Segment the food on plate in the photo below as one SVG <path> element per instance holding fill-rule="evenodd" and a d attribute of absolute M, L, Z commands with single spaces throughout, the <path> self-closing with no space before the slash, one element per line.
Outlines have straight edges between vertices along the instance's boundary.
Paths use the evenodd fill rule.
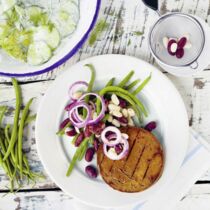
<path fill-rule="evenodd" d="M 144 190 L 149 187 L 158 180 L 161 175 L 164 163 L 163 152 L 162 148 L 159 142 L 156 138 L 152 133 L 141 128 L 133 127 L 127 127 L 120 130 L 129 136 L 128 143 L 129 141 L 129 150 L 127 154 L 124 158 L 117 161 L 111 159 L 105 155 L 103 149 L 103 145 L 100 146 L 97 152 L 97 163 L 99 167 L 101 175 L 103 179 L 108 185 L 117 190 L 124 192 L 138 192 Z"/>
<path fill-rule="evenodd" d="M 76 29 L 79 19 L 79 0 L 70 0 L 60 1 L 55 8 L 44 8 L 40 6 L 34 5 L 28 6 L 25 1 L 5 0 L 1 1 L 0 8 L 0 46 L 7 54 L 16 59 L 23 62 L 27 63 L 31 65 L 40 65 L 48 61 L 53 55 L 55 51 L 59 46 L 63 38 L 64 38 L 72 34 Z"/>
<path fill-rule="evenodd" d="M 190 49 L 192 46 L 190 42 L 189 35 L 190 34 L 187 34 L 182 37 L 178 39 L 177 38 L 173 38 L 163 37 L 163 46 L 167 49 L 168 53 L 172 56 L 176 56 L 179 60 L 180 59 L 184 56 L 184 53 L 186 49 Z"/>
<path fill-rule="evenodd" d="M 9 178 L 10 182 L 10 192 L 14 192 L 14 189 L 20 189 L 22 185 L 22 180 L 26 180 L 34 182 L 36 178 L 41 177 L 40 175 L 31 171 L 26 155 L 23 151 L 23 131 L 26 126 L 32 121 L 36 118 L 36 115 L 30 115 L 30 107 L 32 103 L 33 99 L 30 99 L 24 108 L 21 115 L 20 111 L 22 103 L 21 91 L 16 80 L 12 78 L 12 82 L 15 90 L 16 100 L 16 105 L 15 109 L 14 114 L 13 124 L 6 124 L 6 126 L 4 121 L 3 123 L 4 118 L 8 111 L 9 107 L 5 106 L 0 106 L 0 165 L 3 169 Z"/>
<path fill-rule="evenodd" d="M 89 68 L 91 75 L 89 83 L 85 81 L 76 81 L 70 85 L 68 93 L 69 100 L 64 109 L 66 115 L 65 119 L 61 122 L 57 135 L 71 137 L 72 143 L 76 150 L 71 160 L 66 176 L 70 176 L 76 164 L 84 158 L 87 163 L 85 170 L 88 177 L 92 178 L 96 178 L 99 171 L 104 180 L 114 189 L 126 192 L 136 192 L 141 191 L 152 185 L 158 178 L 161 174 L 163 166 L 163 154 L 161 146 L 159 142 L 151 132 L 157 127 L 156 122 L 152 121 L 143 126 L 143 117 L 147 117 L 148 113 L 144 105 L 137 96 L 142 89 L 148 84 L 151 79 L 151 74 L 142 81 L 138 79 L 131 82 L 130 81 L 134 74 L 134 71 L 130 71 L 120 82 L 115 82 L 115 78 L 111 78 L 102 89 L 95 89 L 94 84 L 96 76 L 94 66 L 88 64 L 84 66 Z M 99 170 L 91 162 L 95 159 L 97 159 Z M 120 168 L 121 166 L 126 168 Z"/>

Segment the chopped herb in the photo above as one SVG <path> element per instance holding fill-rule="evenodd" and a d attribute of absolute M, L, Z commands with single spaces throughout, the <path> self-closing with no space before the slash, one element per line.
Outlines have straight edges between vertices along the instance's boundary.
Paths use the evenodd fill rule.
<path fill-rule="evenodd" d="M 103 31 L 107 29 L 109 25 L 110 24 L 106 23 L 106 21 L 101 19 L 96 25 L 90 36 L 89 41 L 89 45 L 91 46 L 95 43 L 98 38 L 99 37 L 100 37 L 103 32 Z"/>
<path fill-rule="evenodd" d="M 137 36 L 140 36 L 144 34 L 143 32 L 139 31 L 134 31 L 133 34 Z"/>

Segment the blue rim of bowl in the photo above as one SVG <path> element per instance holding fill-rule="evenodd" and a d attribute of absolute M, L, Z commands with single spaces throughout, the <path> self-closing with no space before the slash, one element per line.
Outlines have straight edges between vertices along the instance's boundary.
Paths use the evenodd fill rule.
<path fill-rule="evenodd" d="M 33 72 L 28 73 L 18 74 L 10 73 L 0 72 L 0 76 L 13 77 L 26 77 L 38 75 L 51 71 L 56 68 L 63 64 L 64 63 L 74 55 L 82 46 L 88 37 L 89 34 L 92 30 L 95 24 L 99 13 L 101 2 L 101 0 L 97 0 L 97 2 L 94 16 L 92 21 L 88 29 L 82 38 L 74 47 L 70 52 L 61 59 L 52 65 L 44 69 Z"/>

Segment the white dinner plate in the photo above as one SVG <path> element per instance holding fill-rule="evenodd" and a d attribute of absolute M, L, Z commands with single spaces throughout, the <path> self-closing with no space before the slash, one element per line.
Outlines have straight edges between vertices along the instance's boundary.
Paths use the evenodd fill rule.
<path fill-rule="evenodd" d="M 132 204 L 148 200 L 151 195 L 167 183 L 167 184 L 174 178 L 180 167 L 184 158 L 188 143 L 188 119 L 184 104 L 178 92 L 174 86 L 159 70 L 147 63 L 137 58 L 121 55 L 104 55 L 93 57 L 80 62 L 66 70 L 62 75 L 58 77 L 46 93 L 40 105 L 36 122 L 36 139 L 39 156 L 47 172 L 52 179 L 63 191 L 85 203 L 102 207 L 118 207 Z M 152 72 L 152 79 L 138 97 L 142 100 L 149 112 L 149 117 L 144 120 L 145 124 L 151 120 L 155 120 L 158 125 L 155 134 L 159 139 L 163 147 L 165 155 L 165 164 L 162 176 L 155 184 L 145 191 L 137 193 L 124 193 L 114 190 L 102 181 L 100 177 L 95 180 L 88 178 L 84 171 L 84 167 L 88 164 L 83 161 L 74 169 L 70 177 L 66 177 L 66 172 L 74 151 L 74 148 L 69 137 L 60 138 L 56 135 L 60 122 L 65 118 L 64 113 L 64 108 L 68 101 L 68 90 L 70 85 L 74 82 L 80 80 L 84 80 L 88 82 L 90 78 L 90 72 L 84 65 L 89 63 L 93 64 L 96 70 L 96 81 L 95 85 L 96 89 L 103 87 L 110 78 L 116 77 L 117 81 L 121 79 L 131 70 L 135 70 L 135 75 L 133 79 L 139 78 L 143 80 Z"/>
<path fill-rule="evenodd" d="M 100 8 L 101 0 L 79 0 L 79 12 L 80 16 L 77 28 L 73 33 L 64 39 L 62 39 L 61 43 L 54 53 L 51 59 L 47 62 L 41 65 L 36 66 L 32 66 L 22 62 L 16 60 L 7 55 L 4 51 L 0 49 L 0 76 L 19 77 L 23 77 L 32 76 L 44 73 L 51 71 L 59 66 L 65 62 L 69 59 L 81 48 L 95 24 Z M 51 7 L 56 8 L 60 0 L 27 0 L 26 2 L 30 5 L 38 5 L 45 8 Z"/>

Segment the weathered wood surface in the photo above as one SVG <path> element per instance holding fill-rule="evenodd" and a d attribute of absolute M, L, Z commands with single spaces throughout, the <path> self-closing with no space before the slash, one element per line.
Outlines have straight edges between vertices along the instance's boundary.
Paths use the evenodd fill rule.
<path fill-rule="evenodd" d="M 0 210 L 56 210 L 60 209 L 65 210 L 85 210 L 85 208 L 80 209 L 76 208 L 75 201 L 68 196 L 64 193 L 60 191 L 41 191 L 37 192 L 22 192 L 15 194 L 17 195 L 10 194 L 6 196 L 1 198 L 0 203 Z M 195 185 L 186 196 L 182 198 L 182 199 L 177 205 L 176 210 L 209 210 L 210 202 L 210 185 L 200 185 L 202 186 Z M 96 208 L 91 209 L 94 210 L 101 210 Z"/>
<path fill-rule="evenodd" d="M 157 18 L 157 14 L 144 6 L 140 0 L 103 0 L 99 17 L 105 19 L 109 25 L 107 29 L 91 48 L 87 42 L 72 59 L 55 71 L 47 73 L 42 75 L 29 78 L 20 78 L 20 80 L 28 83 L 22 84 L 23 94 L 25 103 L 30 97 L 36 97 L 31 110 L 36 114 L 38 105 L 43 95 L 54 79 L 65 69 L 77 62 L 91 56 L 110 53 L 125 54 L 137 57 L 147 61 L 155 65 L 154 60 L 149 52 L 147 41 L 147 36 L 151 25 Z M 188 111 L 189 119 L 189 123 L 205 137 L 210 143 L 210 131 L 209 127 L 210 123 L 210 72 L 208 67 L 205 71 L 192 78 L 179 78 L 166 74 L 178 89 L 182 96 Z M 0 209 L 19 209 L 68 209 L 69 202 L 71 202 L 70 198 L 59 191 L 43 191 L 35 192 L 18 193 L 15 195 L 10 195 L 0 199 Z M 160 6 L 161 13 L 172 11 L 180 11 L 197 15 L 210 23 L 210 0 L 162 0 Z M 190 192 L 178 205 L 177 210 L 194 210 L 201 209 L 205 210 L 210 209 L 210 184 L 203 185 L 194 185 Z M 37 154 L 34 133 L 34 125 L 32 124 L 25 132 L 24 148 L 28 155 L 32 169 L 45 173 Z M 0 77 L 0 104 L 6 104 L 10 106 L 14 110 L 14 95 L 12 86 L 5 84 L 11 79 Z M 46 179 L 38 181 L 35 187 L 39 190 L 46 189 L 53 189 L 57 187 L 46 175 Z M 1 169 L 0 172 L 0 191 L 6 189 L 8 181 Z M 210 170 L 199 180 L 206 180 L 210 182 Z M 24 189 L 31 189 L 31 186 L 25 184 Z M 136 32 L 143 32 L 142 36 L 138 36 Z M 7 118 L 11 121 L 12 112 Z"/>

